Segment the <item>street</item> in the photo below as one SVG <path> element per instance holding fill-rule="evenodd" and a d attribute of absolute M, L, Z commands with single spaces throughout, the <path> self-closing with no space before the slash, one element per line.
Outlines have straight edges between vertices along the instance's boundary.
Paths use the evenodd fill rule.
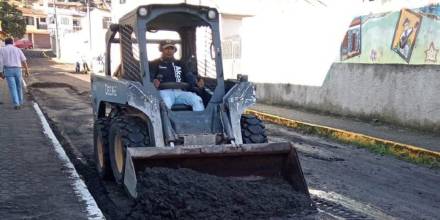
<path fill-rule="evenodd" d="M 268 134 L 270 142 L 292 141 L 299 152 L 300 160 L 306 180 L 314 201 L 321 201 L 324 205 L 318 205 L 318 209 L 324 212 L 329 212 L 333 215 L 345 218 L 354 219 L 436 219 L 440 214 L 440 170 L 416 165 L 387 156 L 381 156 L 357 147 L 338 143 L 317 137 L 300 134 L 291 129 L 272 124 L 266 124 Z M 111 219 L 121 219 L 131 215 L 131 208 L 134 204 L 116 184 L 100 180 L 96 175 L 93 157 L 93 126 L 92 111 L 90 101 L 90 76 L 67 73 L 73 71 L 69 65 L 58 65 L 45 59 L 31 59 L 30 64 L 33 75 L 27 79 L 28 89 L 35 100 L 40 106 L 69 156 L 102 210 Z M 328 204 L 334 208 L 333 212 Z"/>

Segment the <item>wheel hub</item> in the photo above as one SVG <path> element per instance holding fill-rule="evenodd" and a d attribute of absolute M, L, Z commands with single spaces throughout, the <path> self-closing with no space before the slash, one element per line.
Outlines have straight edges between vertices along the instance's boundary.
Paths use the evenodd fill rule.
<path fill-rule="evenodd" d="M 98 158 L 98 162 L 100 167 L 102 168 L 104 165 L 104 154 L 102 141 L 102 137 L 100 135 L 97 140 L 97 144 Z"/>
<path fill-rule="evenodd" d="M 121 137 L 120 135 L 117 135 L 115 139 L 115 149 L 114 147 L 115 153 L 116 165 L 119 173 L 122 173 L 124 158 L 124 150 Z"/>

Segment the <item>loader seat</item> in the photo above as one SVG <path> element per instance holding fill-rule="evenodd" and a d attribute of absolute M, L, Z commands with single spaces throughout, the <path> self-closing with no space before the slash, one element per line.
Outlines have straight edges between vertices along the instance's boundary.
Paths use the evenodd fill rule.
<path fill-rule="evenodd" d="M 174 104 L 173 106 L 172 104 L 171 110 L 174 111 L 192 111 L 192 106 L 183 104 Z"/>

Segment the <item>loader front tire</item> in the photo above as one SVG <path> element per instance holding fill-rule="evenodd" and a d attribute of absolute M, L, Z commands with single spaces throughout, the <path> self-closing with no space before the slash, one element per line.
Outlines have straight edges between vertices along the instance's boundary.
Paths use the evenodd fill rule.
<path fill-rule="evenodd" d="M 264 124 L 260 119 L 253 115 L 245 114 L 241 116 L 241 129 L 243 142 L 244 144 L 257 143 L 267 143 L 268 141 L 266 133 Z"/>
<path fill-rule="evenodd" d="M 109 138 L 110 152 L 110 163 L 114 178 L 116 183 L 120 185 L 123 183 L 124 179 L 126 156 L 126 147 L 144 147 L 148 146 L 150 141 L 147 126 L 140 118 L 127 116 L 118 116 L 112 120 L 110 128 Z"/>
<path fill-rule="evenodd" d="M 106 180 L 110 180 L 112 177 L 111 168 L 109 158 L 109 142 L 108 138 L 110 121 L 108 118 L 98 118 L 94 123 L 94 154 L 96 165 L 97 170 L 99 177 Z"/>

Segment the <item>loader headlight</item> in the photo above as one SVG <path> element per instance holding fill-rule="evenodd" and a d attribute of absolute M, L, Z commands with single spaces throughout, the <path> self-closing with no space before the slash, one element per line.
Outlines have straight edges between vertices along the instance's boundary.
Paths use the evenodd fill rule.
<path fill-rule="evenodd" d="M 147 15 L 148 13 L 148 12 L 147 8 L 143 7 L 142 7 L 138 9 L 138 15 L 143 17 Z"/>
<path fill-rule="evenodd" d="M 215 10 L 209 10 L 208 13 L 208 18 L 212 20 L 216 18 L 217 16 L 217 14 Z"/>

